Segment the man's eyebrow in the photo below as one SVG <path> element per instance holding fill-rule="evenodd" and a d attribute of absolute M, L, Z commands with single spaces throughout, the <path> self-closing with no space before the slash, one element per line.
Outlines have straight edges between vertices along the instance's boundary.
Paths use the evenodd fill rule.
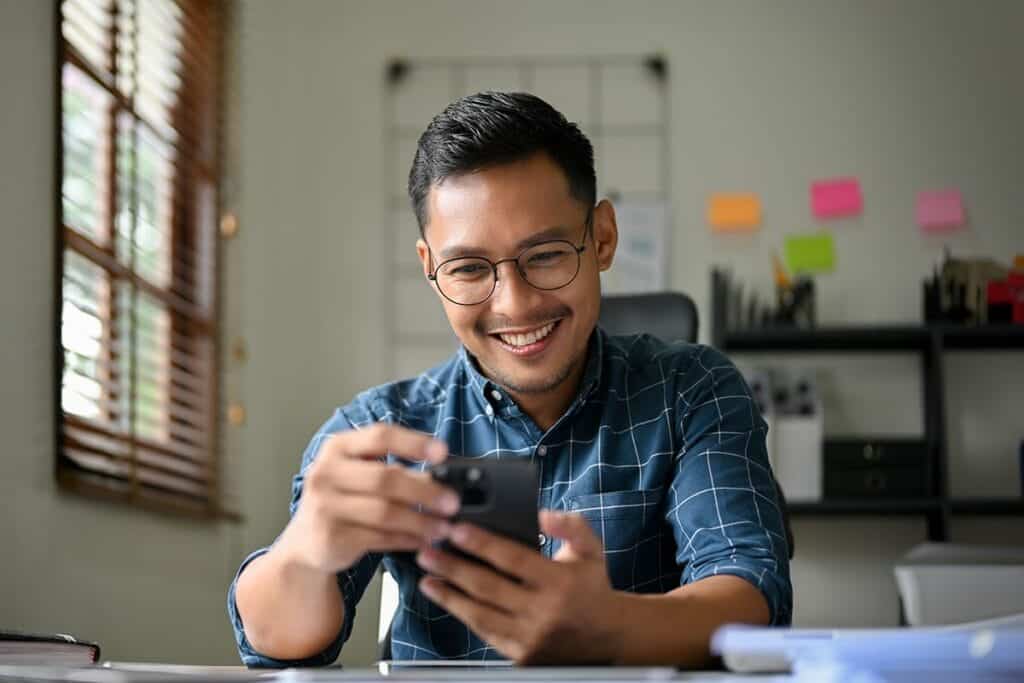
<path fill-rule="evenodd" d="M 540 231 L 521 241 L 516 245 L 516 249 L 520 251 L 541 242 L 558 239 L 568 239 L 571 235 L 571 228 L 564 226 L 554 226 Z M 480 256 L 488 250 L 470 246 L 454 245 L 440 250 L 437 255 L 441 261 L 453 258 L 468 256 Z"/>

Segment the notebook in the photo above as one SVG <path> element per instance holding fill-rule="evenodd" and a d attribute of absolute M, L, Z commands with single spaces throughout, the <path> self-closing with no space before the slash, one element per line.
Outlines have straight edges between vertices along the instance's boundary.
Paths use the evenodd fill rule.
<path fill-rule="evenodd" d="M 79 640 L 69 635 L 61 634 L 41 634 L 0 630 L 0 664 L 10 665 L 21 664 L 49 664 L 67 666 L 87 665 L 97 663 L 101 650 L 97 644 Z"/>

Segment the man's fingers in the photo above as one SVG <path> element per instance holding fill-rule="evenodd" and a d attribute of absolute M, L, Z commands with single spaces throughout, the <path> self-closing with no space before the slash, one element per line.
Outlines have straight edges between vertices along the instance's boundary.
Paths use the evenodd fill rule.
<path fill-rule="evenodd" d="M 498 573 L 493 569 L 472 561 L 432 548 L 425 548 L 417 556 L 417 563 L 429 573 L 442 578 L 476 600 L 490 605 L 502 611 L 512 614 L 523 612 L 530 604 L 531 594 L 521 585 Z"/>
<path fill-rule="evenodd" d="M 536 585 L 542 584 L 546 571 L 546 559 L 538 552 L 516 541 L 491 533 L 473 525 L 465 523 L 460 523 L 453 526 L 449 538 L 455 545 L 464 551 L 487 562 L 502 571 L 529 584 Z"/>
<path fill-rule="evenodd" d="M 568 555 L 579 558 L 603 557 L 603 547 L 600 539 L 583 516 L 578 514 L 543 510 L 540 514 L 540 523 L 542 531 L 552 537 L 563 540 L 565 544 L 560 551 L 556 559 L 562 559 Z"/>
<path fill-rule="evenodd" d="M 333 508 L 333 515 L 344 523 L 353 524 L 386 533 L 392 533 L 413 536 L 429 541 L 445 537 L 450 529 L 449 523 L 442 519 L 419 512 L 405 505 L 377 497 L 362 495 L 351 495 L 332 500 L 330 504 Z"/>
<path fill-rule="evenodd" d="M 427 434 L 396 425 L 384 423 L 376 423 L 365 428 L 346 432 L 332 437 L 333 444 L 347 457 L 380 458 L 389 453 L 406 460 L 436 463 L 442 462 L 448 455 L 447 445 Z"/>
<path fill-rule="evenodd" d="M 452 490 L 434 481 L 428 473 L 412 471 L 396 465 L 385 465 L 380 463 L 351 459 L 338 464 L 331 483 L 332 488 L 347 493 L 374 495 L 411 506 L 422 505 L 430 511 L 443 516 L 452 516 L 459 508 L 459 496 Z"/>

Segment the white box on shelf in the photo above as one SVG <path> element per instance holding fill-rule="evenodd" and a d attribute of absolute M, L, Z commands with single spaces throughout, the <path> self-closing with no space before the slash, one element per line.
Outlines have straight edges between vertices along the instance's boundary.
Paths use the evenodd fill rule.
<path fill-rule="evenodd" d="M 820 404 L 811 415 L 797 415 L 775 414 L 773 424 L 775 434 L 772 440 L 772 467 L 788 502 L 809 502 L 820 501 L 823 496 L 823 441 L 824 423 Z"/>

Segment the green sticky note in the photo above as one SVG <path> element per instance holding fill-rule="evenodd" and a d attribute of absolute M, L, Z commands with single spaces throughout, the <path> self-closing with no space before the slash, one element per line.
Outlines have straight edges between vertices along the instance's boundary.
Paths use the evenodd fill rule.
<path fill-rule="evenodd" d="M 791 273 L 825 273 L 834 271 L 835 261 L 835 254 L 833 238 L 830 233 L 820 233 L 812 235 L 793 235 L 785 237 L 784 252 L 786 261 Z"/>

